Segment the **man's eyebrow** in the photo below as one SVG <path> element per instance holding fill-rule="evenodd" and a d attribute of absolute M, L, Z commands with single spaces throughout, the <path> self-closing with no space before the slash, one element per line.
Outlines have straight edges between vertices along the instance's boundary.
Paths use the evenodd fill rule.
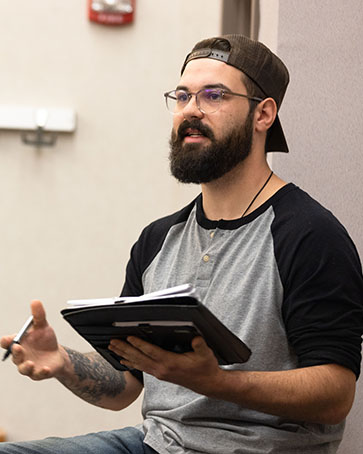
<path fill-rule="evenodd" d="M 230 88 L 225 85 L 221 83 L 218 83 L 214 84 L 209 84 L 205 85 L 200 89 L 211 89 L 218 88 L 228 90 L 226 91 L 231 91 Z M 178 85 L 176 88 L 176 90 L 182 90 L 184 91 L 189 92 L 189 90 L 187 86 L 182 85 Z"/>

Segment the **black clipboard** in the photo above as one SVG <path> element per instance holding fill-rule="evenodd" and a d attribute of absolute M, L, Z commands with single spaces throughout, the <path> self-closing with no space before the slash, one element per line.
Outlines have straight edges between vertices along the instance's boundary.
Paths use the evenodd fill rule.
<path fill-rule="evenodd" d="M 118 370 L 128 370 L 126 366 L 119 364 L 121 358 L 107 348 L 111 339 L 119 339 L 126 340 L 127 336 L 131 335 L 139 337 L 166 350 L 180 353 L 191 351 L 191 340 L 199 334 L 203 337 L 216 356 L 220 365 L 225 365 L 245 362 L 250 358 L 251 352 L 244 342 L 240 339 L 215 317 L 213 313 L 193 296 L 183 294 L 171 296 L 152 297 L 148 300 L 144 296 L 140 298 L 132 298 L 130 302 L 126 301 L 114 302 L 110 304 L 84 306 L 64 309 L 61 312 L 65 320 L 111 364 Z"/>

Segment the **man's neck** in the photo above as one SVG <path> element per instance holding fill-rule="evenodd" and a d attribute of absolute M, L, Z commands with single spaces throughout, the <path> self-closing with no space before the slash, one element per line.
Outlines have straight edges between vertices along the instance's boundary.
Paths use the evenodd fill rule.
<path fill-rule="evenodd" d="M 255 196 L 267 180 L 271 173 L 271 171 L 266 161 L 256 163 L 247 159 L 234 169 L 219 179 L 209 183 L 202 184 L 203 204 L 203 209 L 206 217 L 211 220 L 218 220 L 222 219 L 227 220 L 237 219 L 241 217 Z M 246 215 L 253 211 L 260 206 L 266 201 L 286 183 L 274 174 L 263 190 L 256 199 L 251 207 L 245 214 Z"/>

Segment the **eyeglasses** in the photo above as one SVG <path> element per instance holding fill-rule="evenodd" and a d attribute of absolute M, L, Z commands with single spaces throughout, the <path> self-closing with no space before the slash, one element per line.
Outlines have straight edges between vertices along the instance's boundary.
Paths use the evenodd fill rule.
<path fill-rule="evenodd" d="M 254 97 L 242 94 L 234 93 L 224 89 L 214 88 L 211 89 L 207 88 L 206 89 L 202 89 L 195 93 L 190 93 L 181 89 L 174 90 L 164 93 L 167 109 L 174 114 L 178 114 L 186 107 L 193 95 L 196 97 L 196 103 L 198 108 L 202 113 L 209 114 L 216 112 L 220 107 L 225 97 L 232 96 L 237 96 L 258 102 L 262 101 L 262 98 Z"/>

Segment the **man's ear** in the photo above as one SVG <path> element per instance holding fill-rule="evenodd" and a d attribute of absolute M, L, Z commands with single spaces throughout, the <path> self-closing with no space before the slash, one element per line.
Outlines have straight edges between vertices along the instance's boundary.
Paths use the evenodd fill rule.
<path fill-rule="evenodd" d="M 261 132 L 266 132 L 272 125 L 276 117 L 277 113 L 277 108 L 275 100 L 272 98 L 266 98 L 257 105 L 255 112 L 255 127 L 256 131 Z"/>

